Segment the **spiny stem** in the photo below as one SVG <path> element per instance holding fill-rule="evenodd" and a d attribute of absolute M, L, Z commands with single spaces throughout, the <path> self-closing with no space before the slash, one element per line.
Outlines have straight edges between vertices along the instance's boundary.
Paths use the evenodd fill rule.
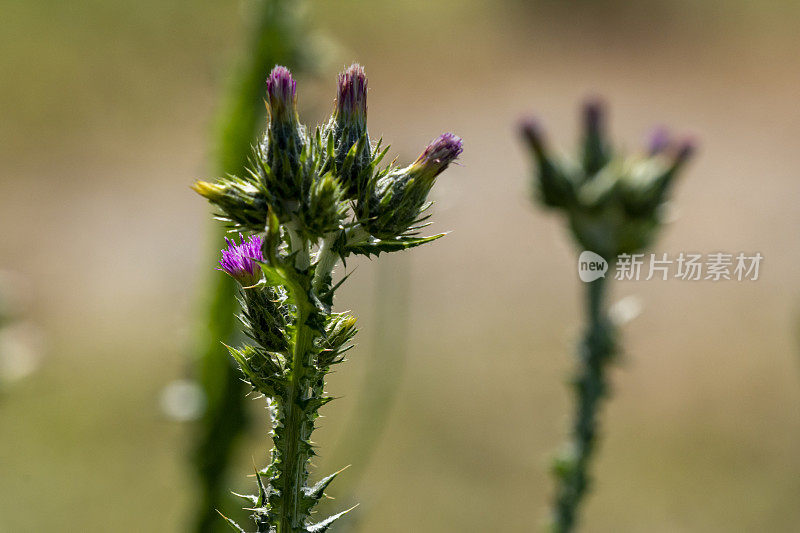
<path fill-rule="evenodd" d="M 307 324 L 309 313 L 298 304 L 297 329 L 292 352 L 292 365 L 290 386 L 288 394 L 284 401 L 285 416 L 284 420 L 287 443 L 287 452 L 284 458 L 283 475 L 281 491 L 283 495 L 279 527 L 277 533 L 294 533 L 302 530 L 302 517 L 298 517 L 299 497 L 305 484 L 305 464 L 308 458 L 299 448 L 299 443 L 309 437 L 303 434 L 303 417 L 301 412 L 300 403 L 305 400 L 305 392 L 304 379 L 306 372 L 308 354 L 313 338 L 313 332 Z"/>
<path fill-rule="evenodd" d="M 589 483 L 588 468 L 596 445 L 597 420 L 601 402 L 607 391 L 606 369 L 614 354 L 613 329 L 605 309 L 605 277 L 587 284 L 587 311 L 588 327 L 581 347 L 578 375 L 574 384 L 577 403 L 574 423 L 567 455 L 560 460 L 556 468 L 557 492 L 554 506 L 553 531 L 563 533 L 573 531 L 577 522 L 577 513 Z"/>
<path fill-rule="evenodd" d="M 313 282 L 313 288 L 315 292 L 319 293 L 325 281 L 325 279 L 332 271 L 338 261 L 338 257 L 333 248 L 333 246 L 338 237 L 339 231 L 327 234 L 321 245 L 318 253 Z"/>
<path fill-rule="evenodd" d="M 307 270 L 310 265 L 310 257 L 308 249 L 308 242 L 302 237 L 297 229 L 297 223 L 293 222 L 287 224 L 287 230 L 292 251 L 297 253 L 295 260 L 295 266 L 298 270 L 303 271 Z"/>

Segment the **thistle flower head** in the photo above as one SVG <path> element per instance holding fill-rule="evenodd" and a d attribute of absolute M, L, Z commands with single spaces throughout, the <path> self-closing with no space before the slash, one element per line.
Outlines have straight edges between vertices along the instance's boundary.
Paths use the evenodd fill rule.
<path fill-rule="evenodd" d="M 367 88 L 368 80 L 362 65 L 355 63 L 338 75 L 338 86 L 336 104 L 336 114 L 337 120 L 344 123 L 355 122 L 363 128 L 366 123 L 367 109 Z"/>
<path fill-rule="evenodd" d="M 667 200 L 676 178 L 694 151 L 694 143 L 690 141 L 677 142 L 664 128 L 657 129 L 651 134 L 644 154 L 627 156 L 621 151 L 614 149 L 605 130 L 606 105 L 595 97 L 584 104 L 582 112 L 582 143 L 575 157 L 558 159 L 550 153 L 538 122 L 529 119 L 520 123 L 521 134 L 531 151 L 537 167 L 535 182 L 538 199 L 547 206 L 562 210 L 568 218 L 574 236 L 584 249 L 612 258 L 620 253 L 632 253 L 650 244 L 661 224 L 660 208 Z"/>
<path fill-rule="evenodd" d="M 263 254 L 262 249 L 263 239 L 258 236 L 253 236 L 246 240 L 240 233 L 240 243 L 236 243 L 235 239 L 226 238 L 227 248 L 222 250 L 222 258 L 219 262 L 220 266 L 219 270 L 228 274 L 245 287 L 253 286 L 261 280 L 261 268 L 257 261 L 263 261 Z"/>
<path fill-rule="evenodd" d="M 285 67 L 279 65 L 274 67 L 267 79 L 266 83 L 269 108 L 272 120 L 282 122 L 296 118 L 296 82 L 293 78 L 290 71 Z"/>
<path fill-rule="evenodd" d="M 429 143 L 423 152 L 411 166 L 409 170 L 416 173 L 426 181 L 431 181 L 448 167 L 463 151 L 463 143 L 461 138 L 451 133 L 444 133 Z"/>

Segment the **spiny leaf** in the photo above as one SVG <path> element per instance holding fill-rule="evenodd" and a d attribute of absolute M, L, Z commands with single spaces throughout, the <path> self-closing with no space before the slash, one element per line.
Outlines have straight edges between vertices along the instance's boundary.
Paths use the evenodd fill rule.
<path fill-rule="evenodd" d="M 239 498 L 249 501 L 253 506 L 257 506 L 258 497 L 254 495 L 252 495 L 242 494 L 231 491 L 232 492 L 230 493 Z"/>
<path fill-rule="evenodd" d="M 231 528 L 240 533 L 247 533 L 246 531 L 239 526 L 236 522 L 229 518 L 225 516 L 220 512 L 217 510 L 218 514 L 222 517 Z"/>
<path fill-rule="evenodd" d="M 314 500 L 318 500 L 323 496 L 324 492 L 330 484 L 338 475 L 350 466 L 347 466 L 322 479 L 312 486 L 310 487 L 304 487 L 303 491 L 305 496 Z"/>
<path fill-rule="evenodd" d="M 256 502 L 256 506 L 260 507 L 265 505 L 268 497 L 268 493 L 263 483 L 260 472 L 256 468 L 255 474 L 259 493 Z"/>
<path fill-rule="evenodd" d="M 311 525 L 306 528 L 308 533 L 322 533 L 328 530 L 331 525 L 334 522 L 342 516 L 356 508 L 358 505 L 351 507 L 351 508 L 329 517 L 324 520 Z"/>
<path fill-rule="evenodd" d="M 377 256 L 383 252 L 394 252 L 403 250 L 429 243 L 446 235 L 446 233 L 442 233 L 433 236 L 417 238 L 400 237 L 395 239 L 375 239 L 365 242 L 345 245 L 344 251 L 352 254 L 370 256 Z"/>

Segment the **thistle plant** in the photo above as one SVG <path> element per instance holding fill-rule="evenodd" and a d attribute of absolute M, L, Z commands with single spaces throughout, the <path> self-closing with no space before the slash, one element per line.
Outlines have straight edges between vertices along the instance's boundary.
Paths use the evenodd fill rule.
<path fill-rule="evenodd" d="M 645 153 L 627 156 L 613 149 L 603 128 L 603 106 L 597 102 L 589 102 L 584 109 L 582 148 L 576 158 L 558 158 L 550 152 L 538 123 L 532 120 L 523 121 L 521 132 L 536 162 L 535 183 L 537 200 L 546 207 L 558 210 L 567 221 L 576 244 L 582 249 L 594 252 L 613 265 L 617 255 L 640 251 L 652 242 L 663 223 L 663 208 L 676 178 L 693 152 L 693 145 L 686 141 L 674 143 L 663 130 L 655 132 Z M 572 383 L 576 402 L 570 441 L 554 462 L 553 471 L 557 487 L 553 504 L 552 531 L 572 532 L 577 525 L 579 507 L 590 486 L 588 470 L 596 446 L 599 414 L 602 401 L 609 393 L 607 369 L 619 351 L 617 333 L 607 310 L 606 277 L 601 277 L 586 284 L 586 328 L 578 354 L 578 370 Z"/>
<path fill-rule="evenodd" d="M 254 148 L 246 175 L 223 177 L 214 183 L 199 181 L 192 187 L 218 209 L 220 218 L 242 236 L 230 240 L 218 267 L 240 284 L 241 322 L 251 343 L 228 348 L 252 390 L 266 398 L 271 420 L 272 451 L 270 465 L 256 472 L 257 494 L 245 497 L 259 533 L 309 533 L 326 531 L 345 511 L 315 522 L 311 512 L 338 472 L 309 483 L 309 465 L 315 451 L 311 438 L 320 408 L 333 399 L 325 393 L 325 379 L 331 368 L 343 361 L 356 333 L 355 316 L 333 311 L 334 294 L 347 276 L 334 283 L 334 268 L 352 255 L 375 256 L 418 246 L 440 238 L 443 234 L 421 237 L 417 233 L 425 225 L 431 203 L 426 199 L 439 174 L 462 152 L 461 139 L 451 134 L 440 135 L 410 166 L 381 165 L 389 147 L 370 143 L 366 122 L 367 79 L 361 66 L 354 64 L 339 76 L 335 111 L 324 125 L 311 129 L 301 123 L 297 110 L 296 82 L 287 68 L 276 66 L 267 80 L 268 128 Z M 228 520 L 237 531 L 245 530 Z"/>

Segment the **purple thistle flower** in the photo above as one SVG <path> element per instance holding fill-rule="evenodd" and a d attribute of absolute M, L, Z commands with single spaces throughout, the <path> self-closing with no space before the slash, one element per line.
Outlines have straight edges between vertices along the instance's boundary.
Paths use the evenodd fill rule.
<path fill-rule="evenodd" d="M 274 67 L 266 81 L 268 101 L 270 110 L 273 119 L 283 120 L 296 116 L 296 82 L 293 78 L 291 72 L 285 67 L 279 65 Z"/>
<path fill-rule="evenodd" d="M 417 171 L 423 176 L 431 180 L 437 176 L 446 169 L 448 165 L 454 161 L 463 152 L 463 143 L 461 138 L 451 133 L 444 133 L 432 141 L 418 158 L 411 166 L 411 169 Z"/>
<path fill-rule="evenodd" d="M 336 114 L 338 119 L 345 122 L 349 122 L 353 120 L 358 121 L 362 126 L 366 122 L 367 108 L 367 88 L 368 80 L 362 65 L 355 63 L 338 75 L 338 87 L 336 105 Z"/>
<path fill-rule="evenodd" d="M 257 261 L 263 261 L 263 254 L 262 249 L 263 239 L 258 236 L 253 236 L 246 240 L 239 234 L 241 243 L 237 244 L 235 240 L 226 238 L 227 248 L 222 250 L 222 258 L 219 262 L 221 268 L 216 269 L 228 274 L 239 282 L 242 286 L 247 287 L 253 286 L 261 280 L 262 274 L 261 268 Z"/>

